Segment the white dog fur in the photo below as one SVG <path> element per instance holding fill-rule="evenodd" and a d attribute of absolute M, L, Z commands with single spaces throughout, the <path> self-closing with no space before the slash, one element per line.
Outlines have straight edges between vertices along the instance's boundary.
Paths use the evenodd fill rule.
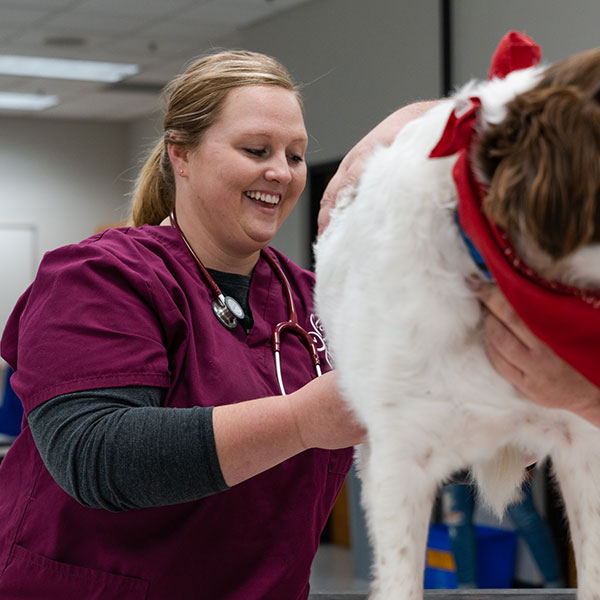
<path fill-rule="evenodd" d="M 368 428 L 368 442 L 358 448 L 357 457 L 370 536 L 374 547 L 372 600 L 419 600 L 423 594 L 423 571 L 429 518 L 438 486 L 453 473 L 470 465 L 483 497 L 498 515 L 508 502 L 516 500 L 528 456 L 551 457 L 567 510 L 578 568 L 580 600 L 600 599 L 600 430 L 571 412 L 541 408 L 520 396 L 489 364 L 482 345 L 482 310 L 466 281 L 479 273 L 467 250 L 454 221 L 456 194 L 451 172 L 455 157 L 431 159 L 427 157 L 441 136 L 451 111 L 476 95 L 482 100 L 483 122 L 501 122 L 507 101 L 536 84 L 543 69 L 535 67 L 511 73 L 506 79 L 471 84 L 406 126 L 391 146 L 378 148 L 369 160 L 358 186 L 333 212 L 329 226 L 316 245 L 316 301 L 344 395 L 358 418 Z M 559 270 L 564 281 L 600 285 L 598 246 L 577 251 Z M 522 243 L 518 248 L 542 276 L 552 265 L 537 264 Z"/>

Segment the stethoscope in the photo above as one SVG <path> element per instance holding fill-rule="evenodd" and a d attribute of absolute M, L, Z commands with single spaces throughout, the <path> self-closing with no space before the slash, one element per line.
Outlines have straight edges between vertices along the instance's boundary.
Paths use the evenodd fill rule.
<path fill-rule="evenodd" d="M 280 353 L 282 334 L 288 332 L 295 334 L 308 350 L 317 376 L 321 375 L 320 359 L 315 341 L 305 329 L 299 324 L 291 289 L 288 279 L 279 265 L 267 251 L 262 248 L 261 255 L 267 262 L 282 284 L 287 301 L 289 320 L 278 323 L 274 326 L 271 337 L 272 349 L 274 355 L 276 374 L 277 379 L 282 395 L 286 395 L 282 377 Z M 178 224 L 174 208 L 170 214 L 171 225 L 178 231 L 188 250 L 213 294 L 212 309 L 219 322 L 229 330 L 235 330 L 239 320 L 244 318 L 245 314 L 241 306 L 234 298 L 224 295 L 195 252 Z"/>

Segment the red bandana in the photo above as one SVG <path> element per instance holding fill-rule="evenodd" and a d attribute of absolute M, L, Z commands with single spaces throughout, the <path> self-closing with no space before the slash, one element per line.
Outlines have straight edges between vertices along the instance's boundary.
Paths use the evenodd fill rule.
<path fill-rule="evenodd" d="M 465 111 L 452 113 L 440 140 L 431 153 L 431 157 L 449 156 L 458 152 L 459 156 L 452 172 L 458 195 L 458 214 L 461 225 L 482 256 L 504 295 L 530 330 L 556 353 L 593 383 L 600 387 L 600 293 L 583 290 L 541 278 L 519 258 L 504 232 L 487 219 L 481 209 L 485 192 L 474 176 L 469 163 L 468 152 L 481 104 L 479 98 L 471 98 L 471 106 Z M 533 66 L 539 63 L 541 55 L 540 48 L 527 36 L 511 31 L 501 41 L 493 57 L 489 76 L 502 78 L 512 71 Z"/>

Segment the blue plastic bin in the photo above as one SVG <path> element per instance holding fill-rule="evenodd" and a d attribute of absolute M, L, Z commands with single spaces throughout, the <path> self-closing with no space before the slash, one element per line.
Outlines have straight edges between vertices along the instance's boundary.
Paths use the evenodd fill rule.
<path fill-rule="evenodd" d="M 429 531 L 427 546 L 425 563 L 424 586 L 427 589 L 457 589 L 456 570 L 454 557 L 450 548 L 450 543 L 448 531 L 446 526 L 441 524 L 431 524 Z"/>
<path fill-rule="evenodd" d="M 7 366 L 5 377 L 0 388 L 0 436 L 3 439 L 9 439 L 14 438 L 20 433 L 22 424 L 23 412 L 23 407 L 21 402 L 13 390 L 10 384 L 10 377 L 13 372 L 11 368 Z"/>
<path fill-rule="evenodd" d="M 518 536 L 516 532 L 486 526 L 476 525 L 478 567 L 477 584 L 480 589 L 504 589 L 511 588 L 514 575 L 517 542 Z M 455 564 L 451 549 L 447 527 L 442 524 L 432 524 L 430 528 L 428 537 L 424 585 L 426 589 L 457 589 Z"/>
<path fill-rule="evenodd" d="M 513 531 L 483 526 L 476 526 L 476 534 L 478 545 L 478 586 L 482 589 L 496 589 L 511 588 L 514 577 L 516 553 L 518 534 Z"/>

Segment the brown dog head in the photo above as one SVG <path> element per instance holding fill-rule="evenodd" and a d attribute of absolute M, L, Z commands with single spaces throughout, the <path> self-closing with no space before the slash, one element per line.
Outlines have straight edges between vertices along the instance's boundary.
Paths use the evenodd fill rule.
<path fill-rule="evenodd" d="M 506 231 L 514 242 L 513 236 L 532 241 L 553 261 L 558 261 L 581 247 L 600 240 L 600 48 L 575 55 L 546 69 L 537 85 L 507 103 L 507 115 L 499 124 L 486 127 L 474 152 L 477 166 L 489 183 L 484 205 L 485 213 Z"/>

